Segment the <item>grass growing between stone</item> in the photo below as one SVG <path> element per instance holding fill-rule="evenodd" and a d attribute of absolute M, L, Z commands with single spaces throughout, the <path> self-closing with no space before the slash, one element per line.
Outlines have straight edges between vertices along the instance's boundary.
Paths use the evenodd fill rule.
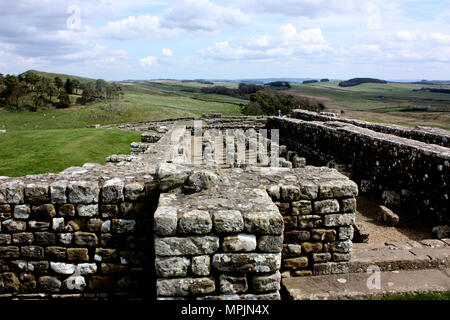
<path fill-rule="evenodd" d="M 11 132 L 0 135 L 0 176 L 9 176 L 16 177 L 26 175 L 50 172 L 57 173 L 71 166 L 80 166 L 87 162 L 105 163 L 105 158 L 112 154 L 128 154 L 131 142 L 140 140 L 140 132 L 102 129 L 82 129 L 27 130 Z"/>

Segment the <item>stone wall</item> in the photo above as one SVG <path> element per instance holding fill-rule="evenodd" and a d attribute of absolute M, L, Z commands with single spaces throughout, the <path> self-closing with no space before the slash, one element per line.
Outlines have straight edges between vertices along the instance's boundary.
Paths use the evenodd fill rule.
<path fill-rule="evenodd" d="M 275 128 L 280 130 L 280 143 L 287 145 L 290 150 L 294 150 L 308 159 L 324 164 L 331 159 L 347 165 L 351 168 L 351 178 L 365 191 L 370 190 L 384 194 L 389 205 L 395 205 L 407 209 L 410 213 L 420 214 L 433 224 L 448 224 L 449 216 L 449 190 L 448 181 L 450 181 L 450 149 L 445 147 L 399 137 L 394 135 L 384 134 L 349 124 L 335 121 L 324 122 L 282 118 L 269 118 L 267 122 L 267 129 Z"/>
<path fill-rule="evenodd" d="M 324 114 L 302 110 L 293 110 L 291 117 L 308 121 L 320 121 L 325 122 L 332 121 L 337 121 L 350 124 L 382 133 L 390 134 L 405 138 L 421 141 L 427 143 L 440 145 L 446 147 L 450 147 L 450 132 L 446 130 L 436 128 L 426 127 L 407 128 L 407 127 L 396 125 L 390 125 L 375 123 L 359 120 L 349 119 L 334 117 Z"/>

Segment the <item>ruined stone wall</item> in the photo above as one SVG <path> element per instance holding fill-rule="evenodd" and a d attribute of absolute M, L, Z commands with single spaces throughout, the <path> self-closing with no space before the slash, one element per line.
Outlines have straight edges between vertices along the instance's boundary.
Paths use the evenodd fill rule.
<path fill-rule="evenodd" d="M 157 199 L 150 189 L 146 189 L 144 183 L 133 182 L 127 183 L 119 179 L 112 179 L 101 183 L 94 181 L 61 181 L 34 183 L 11 182 L 0 185 L 0 293 L 3 297 L 20 298 L 60 298 L 64 297 L 79 298 L 143 297 L 151 284 L 151 257 L 148 253 L 152 248 L 152 243 L 146 235 L 151 231 L 152 211 L 156 209 Z"/>
<path fill-rule="evenodd" d="M 351 167 L 351 178 L 365 191 L 369 189 L 393 197 L 392 203 L 409 210 L 409 212 L 419 214 L 435 224 L 442 223 L 448 223 L 449 215 L 450 152 L 449 148 L 381 133 L 349 124 L 338 122 L 301 121 L 296 119 L 278 118 L 269 118 L 267 122 L 267 129 L 275 128 L 280 130 L 280 143 L 287 145 L 290 150 L 294 150 L 308 159 L 314 159 L 318 162 L 325 163 L 331 159 L 338 161 Z"/>
<path fill-rule="evenodd" d="M 450 147 L 450 132 L 441 129 L 426 127 L 409 128 L 397 125 L 387 125 L 359 120 L 340 118 L 303 110 L 293 110 L 292 115 L 293 118 L 309 121 L 319 121 L 326 122 L 330 121 L 332 122 L 337 121 L 350 124 L 382 133 L 390 134 L 427 143 L 440 145 L 446 147 Z"/>

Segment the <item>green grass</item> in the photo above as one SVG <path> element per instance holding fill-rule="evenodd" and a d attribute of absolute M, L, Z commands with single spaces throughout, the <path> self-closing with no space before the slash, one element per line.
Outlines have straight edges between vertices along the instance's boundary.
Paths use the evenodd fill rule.
<path fill-rule="evenodd" d="M 416 294 L 394 295 L 385 296 L 380 298 L 374 299 L 375 300 L 450 300 L 450 292 L 445 292 L 439 293 L 430 293 Z"/>
<path fill-rule="evenodd" d="M 0 136 L 0 149 L 2 152 L 0 159 L 0 176 L 11 176 L 16 177 L 30 174 L 47 173 L 57 173 L 71 166 L 80 166 L 87 162 L 92 162 L 104 164 L 106 157 L 112 154 L 128 154 L 131 142 L 136 141 L 140 141 L 140 132 L 102 129 L 51 129 L 49 130 L 27 130 L 12 132 L 8 132 Z"/>

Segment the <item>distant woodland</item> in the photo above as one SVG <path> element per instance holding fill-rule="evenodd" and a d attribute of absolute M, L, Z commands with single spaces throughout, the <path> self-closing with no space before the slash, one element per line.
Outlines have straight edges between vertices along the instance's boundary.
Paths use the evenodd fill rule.
<path fill-rule="evenodd" d="M 67 108 L 74 104 L 85 104 L 97 101 L 110 101 L 120 99 L 123 95 L 122 88 L 115 83 L 110 83 L 101 79 L 81 82 L 80 80 L 68 78 L 64 81 L 59 77 L 52 78 L 30 71 L 19 75 L 6 75 L 0 74 L 0 106 L 11 111 L 35 111 L 42 109 L 54 107 L 59 108 Z"/>

